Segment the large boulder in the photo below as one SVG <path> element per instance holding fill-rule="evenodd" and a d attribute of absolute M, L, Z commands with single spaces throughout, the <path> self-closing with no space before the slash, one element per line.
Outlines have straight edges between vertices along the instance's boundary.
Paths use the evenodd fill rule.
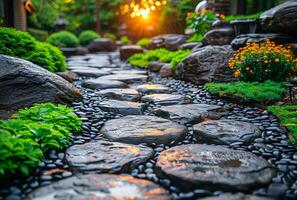
<path fill-rule="evenodd" d="M 131 56 L 138 53 L 143 53 L 144 51 L 144 50 L 141 46 L 137 45 L 126 45 L 121 47 L 120 48 L 120 57 L 122 60 L 126 60 L 127 59 Z"/>
<path fill-rule="evenodd" d="M 290 34 L 296 37 L 297 37 L 297 31 L 296 33 L 297 27 L 297 1 L 295 0 L 290 0 L 273 8 L 261 14 L 260 18 L 260 22 L 264 30 L 271 32 L 281 33 L 285 33 Z"/>
<path fill-rule="evenodd" d="M 226 45 L 231 43 L 231 42 L 234 38 L 235 37 L 234 30 L 232 27 L 228 27 L 224 28 L 214 29 L 206 33 L 202 41 L 203 45 Z"/>
<path fill-rule="evenodd" d="M 177 50 L 180 45 L 185 43 L 187 38 L 187 36 L 180 34 L 164 34 L 166 35 L 161 35 L 154 37 L 150 40 L 150 44 L 149 45 L 150 49 L 165 48 L 172 51 Z"/>
<path fill-rule="evenodd" d="M 100 38 L 98 39 L 97 39 L 91 42 L 87 47 L 87 48 L 90 52 L 107 51 L 111 51 L 115 50 L 115 46 L 114 42 L 110 39 L 104 38 Z"/>
<path fill-rule="evenodd" d="M 203 84 L 207 82 L 229 82 L 234 80 L 233 73 L 228 67 L 228 61 L 234 52 L 229 44 L 224 46 L 209 46 L 203 47 L 192 53 L 185 58 L 177 67 L 176 74 L 178 78 L 189 81 L 199 84 Z"/>
<path fill-rule="evenodd" d="M 20 108 L 27 107 L 32 105 L 36 103 L 48 102 L 65 103 L 70 103 L 80 98 L 81 96 L 80 91 L 76 88 L 70 83 L 61 77 L 50 72 L 30 62 L 20 59 L 2 55 L 0 55 L 0 89 L 1 93 L 0 102 L 0 117 L 5 118 L 9 117 L 13 113 Z"/>

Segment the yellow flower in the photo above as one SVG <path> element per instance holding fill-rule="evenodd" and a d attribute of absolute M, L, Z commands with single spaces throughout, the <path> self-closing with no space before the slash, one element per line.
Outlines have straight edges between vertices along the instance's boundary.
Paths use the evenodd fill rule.
<path fill-rule="evenodd" d="M 237 69 L 234 74 L 234 77 L 237 78 L 239 77 L 241 73 L 240 70 Z"/>

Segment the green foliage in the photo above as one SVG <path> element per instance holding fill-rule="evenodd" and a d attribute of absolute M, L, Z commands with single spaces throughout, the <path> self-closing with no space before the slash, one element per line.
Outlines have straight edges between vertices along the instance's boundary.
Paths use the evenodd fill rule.
<path fill-rule="evenodd" d="M 238 99 L 242 102 L 249 102 L 251 101 L 259 103 L 274 102 L 280 100 L 281 100 L 282 96 L 285 94 L 286 90 L 281 83 L 278 83 L 270 81 L 267 81 L 263 83 L 251 82 L 245 82 L 223 83 L 209 83 L 205 84 L 205 88 L 212 94 L 213 94 L 217 95 L 221 97 L 234 98 Z"/>
<path fill-rule="evenodd" d="M 201 42 L 203 38 L 203 35 L 195 33 L 196 34 L 193 34 L 188 40 L 187 38 L 187 42 Z"/>
<path fill-rule="evenodd" d="M 236 20 L 241 19 L 258 19 L 260 17 L 261 13 L 262 12 L 258 13 L 257 13 L 249 15 L 243 15 L 227 16 L 226 15 L 225 20 L 228 21 Z"/>
<path fill-rule="evenodd" d="M 129 38 L 126 36 L 122 36 L 120 39 L 121 44 L 126 45 L 131 44 L 132 43 L 130 39 L 129 41 Z"/>
<path fill-rule="evenodd" d="M 110 40 L 115 41 L 117 38 L 115 34 L 109 33 L 105 33 L 103 36 L 103 38 L 112 39 Z"/>
<path fill-rule="evenodd" d="M 142 67 L 147 67 L 147 66 L 150 62 L 157 61 L 168 63 L 170 63 L 172 66 L 174 70 L 178 64 L 192 51 L 188 50 L 185 50 L 171 51 L 164 49 L 161 48 L 161 49 L 152 50 L 145 53 L 139 54 L 135 54 L 128 59 L 128 62 L 133 65 L 135 66 Z"/>
<path fill-rule="evenodd" d="M 288 106 L 269 106 L 268 109 L 270 112 L 279 118 L 282 125 L 283 126 L 284 126 L 289 130 L 291 134 L 289 138 L 289 140 L 293 145 L 297 146 L 297 105 L 290 105 Z"/>
<path fill-rule="evenodd" d="M 140 39 L 137 43 L 137 45 L 138 45 L 144 48 L 148 48 L 150 41 L 150 39 L 148 38 L 144 38 Z"/>
<path fill-rule="evenodd" d="M 48 36 L 48 32 L 46 31 L 33 28 L 28 28 L 28 33 L 33 36 L 33 37 L 39 41 L 42 41 L 43 42 L 47 40 Z"/>
<path fill-rule="evenodd" d="M 65 71 L 66 67 L 65 59 L 60 50 L 54 47 L 49 44 L 38 41 L 28 33 L 9 28 L 0 28 L 0 54 L 4 54 L 10 56 L 21 58 L 32 62 L 52 72 L 61 71 Z"/>
<path fill-rule="evenodd" d="M 79 41 L 77 37 L 73 34 L 67 31 L 59 31 L 61 32 L 54 33 L 49 36 L 47 40 L 47 42 L 48 42 L 53 45 L 60 48 L 71 47 L 77 47 L 79 43 Z"/>
<path fill-rule="evenodd" d="M 100 37 L 98 33 L 94 31 L 90 30 L 85 30 L 87 31 L 83 31 L 79 36 L 79 40 L 80 44 L 84 46 L 87 45 L 94 40 Z"/>
<path fill-rule="evenodd" d="M 53 124 L 66 127 L 69 131 L 77 133 L 77 132 L 81 131 L 81 125 L 82 123 L 80 118 L 74 113 L 72 109 L 66 106 L 62 105 L 56 105 L 52 103 L 43 103 L 41 104 L 37 104 L 34 106 L 30 108 L 20 109 L 17 113 L 13 115 L 13 117 L 19 119 L 35 121 L 42 122 L 50 124 Z"/>

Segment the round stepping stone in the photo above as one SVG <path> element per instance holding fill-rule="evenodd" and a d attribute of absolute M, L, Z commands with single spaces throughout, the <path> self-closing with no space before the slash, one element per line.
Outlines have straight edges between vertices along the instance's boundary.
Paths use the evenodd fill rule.
<path fill-rule="evenodd" d="M 146 105 L 142 103 L 126 101 L 112 100 L 108 100 L 100 103 L 99 102 L 99 106 L 103 111 L 117 113 L 115 114 L 130 115 L 142 115 L 146 107 Z"/>
<path fill-rule="evenodd" d="M 168 94 L 149 94 L 151 95 L 147 95 L 143 96 L 141 100 L 144 102 L 147 102 L 162 105 L 182 104 L 187 104 L 192 102 L 191 98 L 180 95 Z"/>
<path fill-rule="evenodd" d="M 240 193 L 235 194 L 227 193 L 228 194 L 223 194 L 218 196 L 202 198 L 198 200 L 273 200 L 273 199 L 265 197 L 258 196 L 252 195 L 248 195 Z"/>
<path fill-rule="evenodd" d="M 108 172 L 127 172 L 138 165 L 145 162 L 153 156 L 153 151 L 151 148 L 144 146 L 140 146 L 128 144 L 119 143 L 115 142 L 99 141 L 92 142 L 79 145 L 74 145 L 67 149 L 66 156 L 69 166 L 77 171 L 85 171 Z"/>
<path fill-rule="evenodd" d="M 110 74 L 109 72 L 104 71 L 93 68 L 88 68 L 84 69 L 77 69 L 71 70 L 81 76 L 96 77 L 104 76 Z"/>
<path fill-rule="evenodd" d="M 159 144 L 168 144 L 174 141 L 180 141 L 186 136 L 187 132 L 187 128 L 174 122 L 161 118 L 153 116 L 135 116 L 127 116 L 120 118 L 107 121 L 100 131 L 103 134 L 112 141 L 124 142 L 125 143 L 138 144 L 145 143 L 150 144 L 154 143 Z"/>
<path fill-rule="evenodd" d="M 126 83 L 143 82 L 145 82 L 148 78 L 148 76 L 147 75 L 133 74 L 113 74 L 111 75 L 103 76 L 100 78 L 108 80 L 113 80 L 122 81 Z"/>
<path fill-rule="evenodd" d="M 186 104 L 184 105 L 177 105 L 163 106 L 155 110 L 155 114 L 158 116 L 178 122 L 183 124 L 200 122 L 204 119 L 207 118 L 214 119 L 218 119 L 220 118 L 222 113 L 218 111 L 222 108 L 219 106 L 204 104 Z"/>
<path fill-rule="evenodd" d="M 210 190 L 215 190 L 232 191 L 236 190 L 241 191 L 247 191 L 253 188 L 258 188 L 263 185 L 269 184 L 274 176 L 275 172 L 272 166 L 265 160 L 249 152 L 238 150 L 234 150 L 220 146 L 216 146 L 196 144 L 191 144 L 189 145 L 184 145 L 171 148 L 160 153 L 157 161 L 156 168 L 157 172 L 166 175 L 174 182 L 186 190 L 189 190 L 193 188 L 202 188 Z"/>
<path fill-rule="evenodd" d="M 140 85 L 135 89 L 144 94 L 157 93 L 171 93 L 172 91 L 172 89 L 161 84 L 142 84 L 144 85 Z"/>
<path fill-rule="evenodd" d="M 96 200 L 117 200 L 142 199 L 146 200 L 153 199 L 164 200 L 168 200 L 172 199 L 170 195 L 166 190 L 154 183 L 147 180 L 139 179 L 135 178 L 131 176 L 122 175 L 102 174 L 92 174 L 84 175 L 80 174 L 69 178 L 58 181 L 46 186 L 37 189 L 30 193 L 26 199 L 27 200 Z"/>
<path fill-rule="evenodd" d="M 128 88 L 128 85 L 126 83 L 119 81 L 108 80 L 102 79 L 98 78 L 100 79 L 90 79 L 83 82 L 83 87 L 89 88 L 92 89 L 100 89 L 117 88 Z"/>
<path fill-rule="evenodd" d="M 134 74 L 147 75 L 147 71 L 141 70 L 117 70 L 119 71 L 114 71 L 111 73 L 116 74 L 132 74 L 133 75 Z"/>
<path fill-rule="evenodd" d="M 104 97 L 106 97 L 112 99 L 120 100 L 133 101 L 138 101 L 140 99 L 140 95 L 137 90 L 133 89 L 104 89 L 106 90 L 101 90 L 98 92 L 96 93 Z"/>
<path fill-rule="evenodd" d="M 228 145 L 234 142 L 238 142 L 240 141 L 246 144 L 252 143 L 254 139 L 261 136 L 261 132 L 258 127 L 250 123 L 238 121 L 230 120 L 210 120 L 202 123 L 198 124 L 193 127 L 194 131 L 194 136 L 201 142 L 211 144 L 215 144 Z"/>

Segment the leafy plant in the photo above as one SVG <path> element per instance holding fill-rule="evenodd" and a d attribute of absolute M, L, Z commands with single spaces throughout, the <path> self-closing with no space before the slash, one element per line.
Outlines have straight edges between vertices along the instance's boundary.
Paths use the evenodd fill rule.
<path fill-rule="evenodd" d="M 140 39 L 137 43 L 137 45 L 138 45 L 144 48 L 148 48 L 150 41 L 150 39 L 148 38 L 144 38 Z"/>
<path fill-rule="evenodd" d="M 85 30 L 87 31 L 83 31 L 79 36 L 79 40 L 80 44 L 84 46 L 87 45 L 94 40 L 100 37 L 98 33 L 94 31 L 90 30 Z"/>
<path fill-rule="evenodd" d="M 105 33 L 103 36 L 103 38 L 112 39 L 110 40 L 115 41 L 117 39 L 116 35 L 115 35 L 111 33 Z"/>
<path fill-rule="evenodd" d="M 28 33 L 34 37 L 36 39 L 43 42 L 47 40 L 48 36 L 48 32 L 46 31 L 33 28 L 28 28 Z"/>
<path fill-rule="evenodd" d="M 239 79 L 243 81 L 252 81 L 263 82 L 267 80 L 272 80 L 278 82 L 286 81 L 289 77 L 294 75 L 296 71 L 297 65 L 297 59 L 294 59 L 294 55 L 292 51 L 282 45 L 277 45 L 273 42 L 268 40 L 264 43 L 260 44 L 255 43 L 247 44 L 245 48 L 240 48 L 233 56 L 229 61 L 229 67 L 235 70 L 234 76 Z"/>
<path fill-rule="evenodd" d="M 260 17 L 261 13 L 260 11 L 259 13 L 257 13 L 249 15 L 239 15 L 227 16 L 225 17 L 225 21 L 231 21 L 241 19 L 258 19 Z"/>
<path fill-rule="evenodd" d="M 187 42 L 201 42 L 203 38 L 203 35 L 195 33 L 196 34 L 193 34 L 188 40 L 187 38 Z"/>
<path fill-rule="evenodd" d="M 131 44 L 132 43 L 130 39 L 129 41 L 129 38 L 126 36 L 122 36 L 120 39 L 121 44 L 126 45 Z"/>
<path fill-rule="evenodd" d="M 219 95 L 217 96 L 224 97 L 238 98 L 241 102 L 249 102 L 251 101 L 259 103 L 274 102 L 282 99 L 282 96 L 285 94 L 286 90 L 283 86 L 283 84 L 270 81 L 267 81 L 263 83 L 251 82 L 245 82 L 223 83 L 209 83 L 205 84 L 205 88 L 212 94 Z"/>
<path fill-rule="evenodd" d="M 49 43 L 60 48 L 71 47 L 77 47 L 79 43 L 79 41 L 77 37 L 73 34 L 67 31 L 59 31 L 61 32 L 54 33 L 49 36 L 47 40 Z"/>

